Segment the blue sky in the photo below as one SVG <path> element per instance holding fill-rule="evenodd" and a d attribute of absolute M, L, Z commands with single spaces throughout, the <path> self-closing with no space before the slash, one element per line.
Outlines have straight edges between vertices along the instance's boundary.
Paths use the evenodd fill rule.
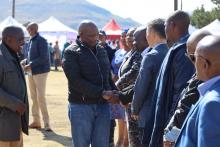
<path fill-rule="evenodd" d="M 94 4 L 104 8 L 110 11 L 114 14 L 118 15 L 125 18 L 129 17 L 143 24 L 145 24 L 149 21 L 155 18 L 161 17 L 162 18 L 166 18 L 173 10 L 173 0 L 86 0 Z M 198 7 L 202 5 L 208 10 L 209 10 L 214 6 L 211 2 L 211 0 L 181 0 L 184 2 L 183 3 L 182 7 L 184 11 L 191 12 Z M 180 2 L 180 0 L 179 0 L 179 4 Z"/>

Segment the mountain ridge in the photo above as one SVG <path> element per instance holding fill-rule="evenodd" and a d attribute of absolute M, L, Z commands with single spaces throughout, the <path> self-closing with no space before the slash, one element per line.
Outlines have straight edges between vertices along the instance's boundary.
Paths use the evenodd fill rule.
<path fill-rule="evenodd" d="M 85 19 L 89 19 L 95 22 L 99 28 L 101 28 L 108 22 L 112 19 L 115 19 L 118 24 L 123 28 L 127 28 L 137 26 L 141 25 L 140 24 L 130 18 L 123 18 L 113 14 L 109 11 L 103 8 L 97 6 L 85 0 L 39 0 L 35 1 L 31 0 L 17 0 L 16 2 L 15 19 L 21 23 L 25 23 L 29 21 L 34 21 L 38 23 L 39 23 L 47 19 L 51 16 L 53 16 L 65 24 L 75 29 L 77 29 L 78 25 L 81 21 Z M 7 1 L 3 0 L 0 5 L 0 9 L 2 13 L 0 13 L 0 21 L 1 21 L 11 14 L 11 6 L 12 0 L 11 1 Z"/>

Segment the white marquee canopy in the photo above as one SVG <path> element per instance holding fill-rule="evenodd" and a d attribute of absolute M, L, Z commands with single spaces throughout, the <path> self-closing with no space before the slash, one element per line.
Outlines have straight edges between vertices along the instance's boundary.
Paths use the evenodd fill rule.
<path fill-rule="evenodd" d="M 54 17 L 52 15 L 51 17 L 39 24 L 39 33 L 43 36 L 49 41 L 47 42 L 55 43 L 53 42 L 58 41 L 59 43 L 60 48 L 62 51 L 62 47 L 64 43 L 71 40 L 75 40 L 77 36 L 77 31 L 65 25 Z"/>
<path fill-rule="evenodd" d="M 7 18 L 0 23 L 0 37 L 2 34 L 2 32 L 5 27 L 12 26 L 16 26 L 22 28 L 22 30 L 23 30 L 26 37 L 28 36 L 28 34 L 25 27 L 21 24 L 15 20 L 15 19 L 10 16 L 7 17 Z"/>
<path fill-rule="evenodd" d="M 220 20 L 217 19 L 215 20 L 206 26 L 201 29 L 206 29 L 212 33 L 214 35 L 220 35 Z"/>

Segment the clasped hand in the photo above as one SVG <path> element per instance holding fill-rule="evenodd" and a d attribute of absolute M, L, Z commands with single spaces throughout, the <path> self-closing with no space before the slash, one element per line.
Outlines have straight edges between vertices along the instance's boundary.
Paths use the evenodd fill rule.
<path fill-rule="evenodd" d="M 102 93 L 103 98 L 109 102 L 114 104 L 118 104 L 120 102 L 119 99 L 119 92 L 115 90 L 106 90 L 108 91 L 103 91 L 103 95 Z"/>

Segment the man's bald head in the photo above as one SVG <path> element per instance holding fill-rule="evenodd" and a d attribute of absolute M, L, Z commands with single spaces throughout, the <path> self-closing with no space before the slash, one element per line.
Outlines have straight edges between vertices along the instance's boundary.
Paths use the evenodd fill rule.
<path fill-rule="evenodd" d="M 142 27 L 138 27 L 135 31 L 133 37 L 134 35 L 134 39 L 133 43 L 134 47 L 138 50 L 142 50 L 141 51 L 145 49 L 148 45 L 146 38 L 146 31 L 147 27 L 145 26 L 140 26 Z"/>
<path fill-rule="evenodd" d="M 20 27 L 11 26 L 4 28 L 4 29 L 2 33 L 2 39 L 3 43 L 7 45 L 12 51 L 17 52 L 21 51 L 21 47 L 24 43 L 24 35 L 23 31 Z"/>
<path fill-rule="evenodd" d="M 87 20 L 85 20 L 81 22 L 78 29 L 78 33 L 81 41 L 87 46 L 92 49 L 94 49 L 98 41 L 98 35 L 99 35 L 97 26 L 96 25 L 94 22 Z"/>
<path fill-rule="evenodd" d="M 27 29 L 30 28 L 30 27 L 35 29 L 38 30 L 38 24 L 33 22 L 32 22 L 28 24 Z"/>
<path fill-rule="evenodd" d="M 196 45 L 197 47 L 198 42 L 206 36 L 211 35 L 211 33 L 207 30 L 199 30 L 195 32 L 191 34 L 191 35 L 187 41 L 187 50 L 188 54 L 194 54 L 194 53 L 196 49 Z"/>
<path fill-rule="evenodd" d="M 4 41 L 9 37 L 17 37 L 18 34 L 24 34 L 22 29 L 19 27 L 14 26 L 10 26 L 5 28 L 4 29 L 2 32 L 2 40 Z"/>
<path fill-rule="evenodd" d="M 172 15 L 171 14 L 168 18 L 169 23 L 171 21 L 175 23 L 178 27 L 182 33 L 184 33 L 188 32 L 188 28 L 190 23 L 190 19 L 189 15 L 185 12 L 180 10 L 175 11 Z"/>
<path fill-rule="evenodd" d="M 30 36 L 33 36 L 37 34 L 38 30 L 38 24 L 33 22 L 31 23 L 29 23 L 27 27 L 27 30 Z"/>
<path fill-rule="evenodd" d="M 147 27 L 145 26 L 140 26 L 142 27 L 138 27 L 134 32 L 134 36 L 142 37 L 146 35 L 146 31 Z"/>
<path fill-rule="evenodd" d="M 178 10 L 179 11 L 175 11 L 172 15 L 171 14 L 168 18 L 165 23 L 165 27 L 166 37 L 169 43 L 172 44 L 176 42 L 182 37 L 188 33 L 188 28 L 190 23 L 190 19 L 188 14 L 186 12 Z"/>
<path fill-rule="evenodd" d="M 89 20 L 85 20 L 81 22 L 78 28 L 78 32 L 79 36 L 81 32 L 82 33 L 91 29 L 97 29 L 98 31 L 98 29 L 95 23 Z"/>
<path fill-rule="evenodd" d="M 205 37 L 200 41 L 199 42 L 196 48 L 196 53 L 200 53 L 205 56 L 205 57 L 211 61 L 215 62 L 220 61 L 220 36 L 209 35 Z"/>
<path fill-rule="evenodd" d="M 201 81 L 206 81 L 216 76 L 220 75 L 220 53 L 220 36 L 217 36 L 209 35 L 205 37 L 200 41 L 199 42 L 196 48 L 195 54 L 196 60 L 195 64 L 196 66 L 196 70 L 198 79 L 203 80 Z"/>

